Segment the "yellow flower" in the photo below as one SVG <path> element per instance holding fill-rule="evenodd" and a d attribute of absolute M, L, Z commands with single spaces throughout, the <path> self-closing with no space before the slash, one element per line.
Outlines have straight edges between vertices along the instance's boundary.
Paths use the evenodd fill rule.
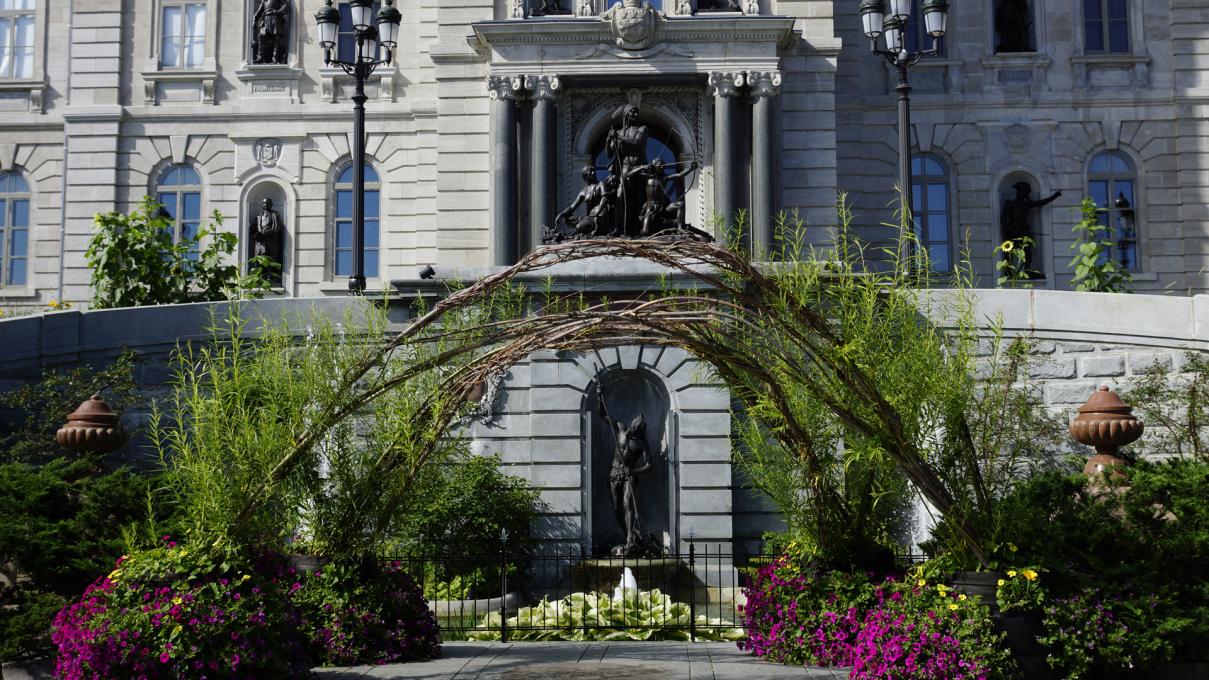
<path fill-rule="evenodd" d="M 180 556 L 183 557 L 187 555 L 187 551 L 185 549 L 181 549 L 179 553 Z"/>
<path fill-rule="evenodd" d="M 956 611 L 959 608 L 958 605 L 954 604 L 950 604 L 948 608 L 952 611 Z"/>
<path fill-rule="evenodd" d="M 241 582 L 245 582 L 251 578 L 251 576 L 246 574 L 241 577 Z"/>
<path fill-rule="evenodd" d="M 942 583 L 943 584 L 937 584 L 937 586 L 936 587 L 939 593 L 943 594 L 949 589 L 946 585 Z"/>
<path fill-rule="evenodd" d="M 117 580 L 120 576 L 121 572 L 119 569 L 114 569 L 108 576 L 109 580 Z"/>
<path fill-rule="evenodd" d="M 181 625 L 176 625 L 173 629 L 171 634 L 175 636 L 179 634 L 183 629 Z"/>
<path fill-rule="evenodd" d="M 1014 544 L 1009 542 L 1007 545 L 1009 550 L 1012 552 L 1016 552 L 1017 548 Z"/>
<path fill-rule="evenodd" d="M 1015 578 L 1017 574 L 1018 573 L 1014 570 L 1009 570 L 1006 575 L 1010 578 Z"/>
<path fill-rule="evenodd" d="M 1002 587 L 1007 582 L 1003 579 L 999 579 L 997 582 L 997 586 Z"/>
<path fill-rule="evenodd" d="M 926 586 L 927 582 L 925 579 L 919 579 L 917 582 L 917 586 L 921 587 Z"/>
<path fill-rule="evenodd" d="M 1009 240 L 1002 243 L 1000 247 L 1001 251 L 1005 253 L 1010 252 L 1014 249 L 1014 245 L 1013 241 Z"/>
<path fill-rule="evenodd" d="M 178 597 L 177 597 L 172 600 L 173 605 L 179 605 L 183 603 L 183 602 L 182 598 Z"/>
<path fill-rule="evenodd" d="M 965 601 L 967 598 L 968 597 L 964 594 L 960 594 L 957 598 L 961 601 Z"/>
<path fill-rule="evenodd" d="M 1034 570 L 1028 569 L 1023 569 L 1022 574 L 1027 580 L 1031 581 L 1036 579 L 1038 575 Z"/>

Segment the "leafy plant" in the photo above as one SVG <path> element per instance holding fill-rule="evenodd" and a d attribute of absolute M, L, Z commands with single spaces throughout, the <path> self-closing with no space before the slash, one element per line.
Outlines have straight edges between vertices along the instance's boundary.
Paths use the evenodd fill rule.
<path fill-rule="evenodd" d="M 1131 274 L 1108 256 L 1115 244 L 1111 239 L 1111 228 L 1101 223 L 1099 210 L 1092 198 L 1084 198 L 1081 204 L 1082 219 L 1073 229 L 1080 239 L 1071 245 L 1071 250 L 1077 253 L 1070 263 L 1075 275 L 1071 282 L 1078 291 L 1091 292 L 1128 292 L 1132 279 Z"/>
<path fill-rule="evenodd" d="M 1047 593 L 1040 580 L 1040 574 L 1038 569 L 1030 567 L 1008 569 L 1005 573 L 1005 578 L 997 580 L 996 599 L 1000 612 L 1006 613 L 1014 611 L 1021 612 L 1038 611 L 1046 601 Z"/>
<path fill-rule="evenodd" d="M 63 609 L 55 620 L 53 639 L 58 648 L 55 676 L 69 680 L 104 677 L 189 678 L 220 677 L 309 678 L 310 657 L 299 632 L 300 617 L 290 602 L 289 593 L 300 588 L 280 557 L 264 555 L 254 561 L 232 552 L 215 556 L 209 551 L 178 546 L 166 536 L 163 547 L 124 556 L 109 574 L 96 580 L 78 601 Z"/>
<path fill-rule="evenodd" d="M 694 621 L 689 604 L 672 601 L 671 597 L 656 589 L 648 591 L 626 589 L 620 599 L 604 593 L 577 592 L 552 602 L 544 598 L 536 605 L 520 609 L 517 615 L 507 619 L 510 640 L 568 640 L 572 641 L 651 640 L 693 640 L 689 624 Z M 737 640 L 743 638 L 743 630 L 724 620 L 696 615 L 696 641 Z M 480 625 L 468 635 L 469 639 L 482 641 L 499 640 L 504 619 L 497 611 L 486 615 Z"/>
<path fill-rule="evenodd" d="M 1190 456 L 1209 463 L 1209 441 L 1206 437 L 1206 428 L 1209 424 L 1209 356 L 1201 352 L 1185 352 L 1182 375 L 1173 375 L 1157 365 L 1139 375 L 1128 389 L 1122 391 L 1122 399 L 1133 406 L 1137 415 L 1146 423 L 1146 429 L 1139 447 L 1151 453 L 1163 455 Z"/>
<path fill-rule="evenodd" d="M 436 620 L 414 580 L 401 570 L 397 561 L 380 570 L 374 561 L 359 565 L 330 564 L 300 579 L 302 586 L 294 593 L 294 601 L 303 608 L 303 628 L 315 658 L 322 665 L 346 666 L 428 660 L 439 655 L 440 643 Z"/>
<path fill-rule="evenodd" d="M 97 230 L 92 236 L 86 254 L 86 262 L 92 270 L 93 308 L 107 308 L 258 297 L 272 288 L 266 275 L 280 266 L 265 256 L 253 257 L 248 264 L 248 274 L 241 276 L 238 265 L 231 264 L 237 245 L 237 236 L 221 230 L 222 216 L 216 210 L 208 224 L 201 227 L 195 236 L 183 236 L 179 242 L 174 242 L 172 220 L 152 198 L 146 197 L 130 215 L 117 212 L 98 213 L 93 220 Z"/>
<path fill-rule="evenodd" d="M 1066 598 L 1058 598 L 1044 608 L 1042 620 L 1044 632 L 1037 640 L 1048 648 L 1046 660 L 1049 665 L 1071 679 L 1120 675 L 1137 668 L 1147 668 L 1159 661 L 1171 658 L 1172 648 L 1164 622 L 1155 612 L 1159 605 L 1158 598 L 1153 595 L 1143 598 L 1103 597 L 1090 589 Z"/>
<path fill-rule="evenodd" d="M 995 248 L 996 266 L 998 273 L 997 283 L 1000 287 L 1009 288 L 1032 288 L 1032 275 L 1026 270 L 1027 258 L 1027 249 L 1034 245 L 1034 241 L 1029 237 L 1025 236 L 1004 241 Z"/>
<path fill-rule="evenodd" d="M 851 678 L 947 678 L 1010 677 L 1015 666 L 1001 644 L 1004 635 L 994 632 L 987 606 L 941 583 L 933 584 L 924 578 L 875 580 L 867 573 L 817 572 L 803 568 L 797 558 L 786 555 L 759 569 L 748 591 L 744 615 L 749 639 L 741 645 L 758 656 L 783 663 L 851 667 Z"/>

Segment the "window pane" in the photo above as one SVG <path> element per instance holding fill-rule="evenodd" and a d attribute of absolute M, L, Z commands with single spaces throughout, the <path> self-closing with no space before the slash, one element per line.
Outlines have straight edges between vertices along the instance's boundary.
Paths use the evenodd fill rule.
<path fill-rule="evenodd" d="M 947 212 L 948 208 L 947 199 L 947 187 L 943 184 L 933 183 L 927 185 L 927 203 L 929 211 L 936 211 Z"/>
<path fill-rule="evenodd" d="M 17 49 L 13 55 L 13 77 L 18 78 L 31 78 L 33 75 L 33 66 L 34 52 L 32 47 Z"/>
<path fill-rule="evenodd" d="M 927 220 L 928 230 L 928 243 L 937 243 L 948 242 L 949 238 L 949 228 L 947 214 L 939 213 L 934 213 L 929 215 Z"/>
<path fill-rule="evenodd" d="M 379 221 L 375 219 L 367 219 L 365 225 L 365 245 L 367 249 L 372 248 L 376 249 L 379 245 Z"/>
<path fill-rule="evenodd" d="M 354 180 L 353 173 L 353 167 L 350 165 L 341 170 L 337 176 L 336 181 L 337 184 L 351 184 Z"/>
<path fill-rule="evenodd" d="M 1101 4 L 1102 0 L 1084 0 L 1084 19 L 1089 22 L 1102 20 L 1102 8 Z"/>
<path fill-rule="evenodd" d="M 199 67 L 203 64 L 205 49 L 205 32 L 206 10 L 205 5 L 201 4 L 186 5 L 186 35 L 184 61 L 183 66 L 191 68 Z"/>
<path fill-rule="evenodd" d="M 380 181 L 379 176 L 373 168 L 367 164 L 364 168 L 364 173 L 365 181 L 376 183 Z M 674 158 L 664 158 L 665 162 L 669 162 L 674 161 Z M 654 160 L 654 155 L 649 160 Z"/>
<path fill-rule="evenodd" d="M 10 250 L 9 255 L 13 257 L 23 257 L 27 255 L 28 241 L 28 230 L 24 229 L 11 229 L 10 246 Z"/>
<path fill-rule="evenodd" d="M 336 198 L 336 209 L 335 216 L 341 218 L 351 218 L 353 210 L 352 205 L 352 191 L 337 191 Z"/>
<path fill-rule="evenodd" d="M 1086 52 L 1103 52 L 1104 48 L 1103 27 L 1101 23 L 1097 22 L 1085 22 Z"/>
<path fill-rule="evenodd" d="M 922 158 L 917 156 L 912 158 L 911 163 L 911 171 L 913 176 L 918 176 L 923 174 L 922 167 Z"/>
<path fill-rule="evenodd" d="M 176 166 L 178 183 L 182 185 L 201 185 L 200 177 L 194 169 L 186 165 Z"/>
<path fill-rule="evenodd" d="M 8 212 L 9 210 L 7 201 L 3 200 L 0 200 L 0 227 L 3 227 L 7 225 Z M 2 252 L 1 248 L 0 252 Z"/>
<path fill-rule="evenodd" d="M 364 215 L 367 219 L 379 216 L 379 192 L 375 190 L 371 190 L 364 192 L 365 198 L 364 211 Z"/>
<path fill-rule="evenodd" d="M 942 243 L 928 246 L 928 253 L 932 270 L 940 272 L 951 270 L 951 261 L 948 243 Z"/>
<path fill-rule="evenodd" d="M 29 200 L 15 200 L 12 202 L 13 210 L 13 216 L 11 226 L 18 227 L 29 227 Z M 1130 193 L 1133 193 L 1131 188 Z"/>
<path fill-rule="evenodd" d="M 1107 0 L 1107 18 L 1111 20 L 1114 19 L 1125 19 L 1127 16 L 1127 0 Z"/>
<path fill-rule="evenodd" d="M 1111 162 L 1113 172 L 1121 174 L 1130 174 L 1133 170 L 1132 164 L 1128 159 L 1128 158 L 1119 153 L 1111 153 L 1112 164 Z"/>
<path fill-rule="evenodd" d="M 336 222 L 335 244 L 338 249 L 347 249 L 352 247 L 352 227 L 351 222 L 342 220 Z"/>
<path fill-rule="evenodd" d="M 1111 172 L 1112 168 L 1112 156 L 1106 153 L 1102 153 L 1094 156 L 1089 166 L 1089 172 L 1098 174 Z"/>
<path fill-rule="evenodd" d="M 162 206 L 163 211 L 174 220 L 177 215 L 177 195 L 174 193 L 161 193 L 157 195 L 157 200 Z"/>
<path fill-rule="evenodd" d="M 0 77 L 9 77 L 12 61 L 11 28 L 11 20 L 6 17 L 0 17 Z"/>
<path fill-rule="evenodd" d="M 378 275 L 378 252 L 375 250 L 368 250 L 365 252 L 364 263 L 364 275 L 368 278 L 376 278 Z"/>
<path fill-rule="evenodd" d="M 336 256 L 334 274 L 339 275 L 346 276 L 350 274 L 352 266 L 351 263 L 351 251 L 345 250 L 337 251 Z"/>
<path fill-rule="evenodd" d="M 19 259 L 12 259 L 9 263 L 9 271 L 6 283 L 8 285 L 22 285 L 26 283 L 27 265 L 26 259 L 23 258 Z"/>
<path fill-rule="evenodd" d="M 162 19 L 161 66 L 175 67 L 180 65 L 181 36 L 182 30 L 181 25 L 182 17 L 181 8 L 176 6 L 163 6 Z"/>
<path fill-rule="evenodd" d="M 933 176 L 944 176 L 944 169 L 941 163 L 934 158 L 930 157 L 925 157 L 924 162 L 925 174 Z"/>
<path fill-rule="evenodd" d="M 201 209 L 200 193 L 195 192 L 183 193 L 182 219 L 196 221 L 200 219 Z"/>
<path fill-rule="evenodd" d="M 1136 207 L 1134 196 L 1133 182 L 1128 180 L 1117 180 L 1114 184 L 1114 190 L 1119 194 L 1123 194 L 1126 200 L 1129 202 L 1131 207 Z M 1114 202 L 1116 200 L 1114 196 Z"/>
<path fill-rule="evenodd" d="M 181 242 L 189 241 L 197 238 L 200 226 L 199 222 L 192 221 L 182 222 L 181 229 Z"/>
<path fill-rule="evenodd" d="M 28 9 L 30 10 L 35 9 L 35 0 L 6 0 L 11 3 L 14 9 Z"/>
<path fill-rule="evenodd" d="M 23 47 L 28 47 L 34 45 L 34 17 L 31 15 L 17 16 L 15 26 L 16 30 L 13 42 L 16 46 Z"/>
<path fill-rule="evenodd" d="M 1089 181 L 1089 195 L 1098 207 L 1105 207 L 1108 205 L 1108 183 L 1105 181 Z"/>
<path fill-rule="evenodd" d="M 1129 52 L 1129 47 L 1128 24 L 1124 21 L 1110 21 L 1108 25 L 1109 31 L 1109 51 L 1115 53 L 1125 53 Z"/>

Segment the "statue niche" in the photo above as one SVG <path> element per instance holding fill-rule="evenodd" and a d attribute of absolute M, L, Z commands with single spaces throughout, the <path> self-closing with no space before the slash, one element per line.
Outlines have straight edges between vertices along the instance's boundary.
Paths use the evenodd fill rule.
<path fill-rule="evenodd" d="M 258 0 L 252 21 L 252 40 L 253 64 L 274 64 L 283 65 L 288 63 L 290 14 L 290 0 Z"/>
<path fill-rule="evenodd" d="M 274 285 L 281 285 L 284 262 L 285 220 L 275 207 L 273 198 L 264 195 L 258 202 L 251 204 L 258 207 L 250 209 L 247 231 L 249 246 L 248 254 L 250 264 L 253 258 L 263 258 L 268 261 L 263 270 L 264 276 Z M 255 265 L 249 264 L 249 271 Z"/>
<path fill-rule="evenodd" d="M 675 541 L 669 493 L 671 471 L 664 446 L 669 403 L 665 392 L 645 372 L 633 370 L 614 370 L 598 377 L 597 388 L 591 396 L 591 490 L 592 512 L 591 540 L 594 553 L 630 557 L 655 557 Z"/>
<path fill-rule="evenodd" d="M 1032 11 L 1029 5 L 1029 0 L 998 0 L 995 11 L 996 53 L 1025 53 L 1034 51 L 1032 44 Z"/>

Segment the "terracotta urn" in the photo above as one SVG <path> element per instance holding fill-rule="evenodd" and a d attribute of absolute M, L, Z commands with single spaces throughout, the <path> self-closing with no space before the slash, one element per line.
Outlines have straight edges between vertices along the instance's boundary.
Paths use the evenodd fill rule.
<path fill-rule="evenodd" d="M 56 441 L 65 449 L 78 453 L 94 453 L 103 454 L 113 452 L 126 443 L 129 435 L 123 428 L 117 415 L 104 400 L 94 394 L 90 399 L 84 402 L 73 412 L 69 415 L 67 424 L 56 432 Z"/>
<path fill-rule="evenodd" d="M 1117 454 L 1118 449 L 1137 440 L 1143 432 L 1144 424 L 1132 414 L 1132 408 L 1123 402 L 1117 394 L 1106 386 L 1102 386 L 1078 410 L 1078 414 L 1069 425 L 1068 431 L 1076 441 L 1095 448 L 1096 452 L 1085 465 L 1084 473 L 1090 477 L 1098 477 L 1110 471 L 1113 479 L 1123 479 L 1127 476 L 1122 470 L 1128 463 Z"/>

